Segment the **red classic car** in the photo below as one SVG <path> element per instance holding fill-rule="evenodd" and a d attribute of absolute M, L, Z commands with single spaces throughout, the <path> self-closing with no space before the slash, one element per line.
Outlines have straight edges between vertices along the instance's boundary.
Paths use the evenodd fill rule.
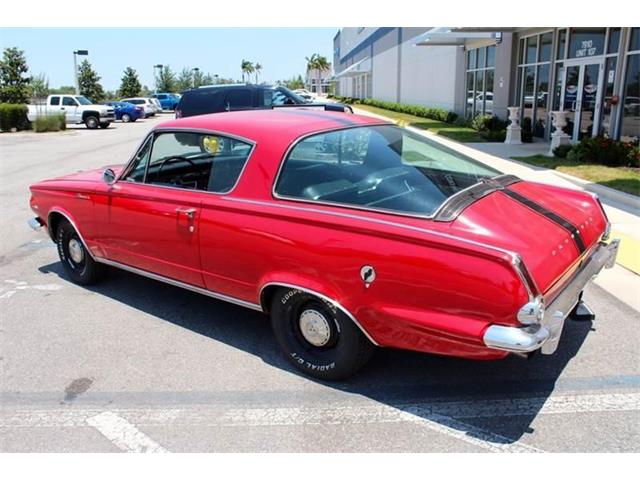
<path fill-rule="evenodd" d="M 116 267 L 269 314 L 276 339 L 293 365 L 313 376 L 333 380 L 351 375 L 369 359 L 376 345 L 476 359 L 500 359 L 510 354 L 554 353 L 566 318 L 580 305 L 583 287 L 605 266 L 613 266 L 619 242 L 606 243 L 610 224 L 596 196 L 583 192 L 528 182 L 502 173 L 413 132 L 369 117 L 303 108 L 235 112 L 192 117 L 162 123 L 147 135 L 126 165 L 81 172 L 31 185 L 31 207 L 38 217 L 29 221 L 35 227 L 47 227 L 68 277 L 84 285 L 99 280 L 106 266 Z"/>

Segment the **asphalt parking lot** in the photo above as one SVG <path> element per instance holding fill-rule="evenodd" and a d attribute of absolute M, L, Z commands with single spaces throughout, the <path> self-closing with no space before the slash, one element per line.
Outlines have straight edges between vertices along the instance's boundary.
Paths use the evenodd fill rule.
<path fill-rule="evenodd" d="M 107 130 L 90 131 L 80 127 L 62 133 L 42 134 L 25 133 L 0 135 L 3 225 L 0 256 L 0 452 L 71 452 L 165 451 L 178 452 L 283 451 L 538 452 L 638 451 L 640 443 L 640 314 L 598 285 L 591 285 L 584 295 L 597 315 L 595 322 L 567 322 L 557 354 L 524 360 L 516 357 L 497 362 L 478 362 L 381 349 L 359 375 L 348 381 L 327 384 L 298 375 L 279 351 L 264 315 L 114 269 L 103 283 L 87 288 L 72 284 L 63 274 L 54 245 L 44 233 L 33 233 L 25 223 L 30 216 L 28 185 L 41 179 L 85 169 L 126 162 L 146 131 L 161 119 L 150 119 L 130 124 L 117 123 Z"/>

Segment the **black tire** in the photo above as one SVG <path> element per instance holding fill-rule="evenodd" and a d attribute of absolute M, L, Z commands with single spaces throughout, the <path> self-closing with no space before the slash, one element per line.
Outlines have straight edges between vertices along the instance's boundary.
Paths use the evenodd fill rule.
<path fill-rule="evenodd" d="M 86 117 L 84 121 L 86 128 L 90 129 L 94 129 L 98 128 L 99 124 L 99 122 L 98 118 L 92 115 Z"/>
<path fill-rule="evenodd" d="M 104 273 L 104 266 L 96 262 L 89 254 L 86 247 L 82 241 L 78 234 L 68 220 L 61 220 L 58 226 L 56 234 L 56 242 L 59 256 L 64 269 L 66 273 L 74 283 L 88 285 L 96 282 L 101 279 Z M 74 253 L 77 259 L 74 259 L 71 252 L 73 243 Z M 81 252 L 82 259 L 78 262 L 78 251 Z"/>
<path fill-rule="evenodd" d="M 121 118 L 122 122 L 127 123 L 131 122 L 132 119 L 130 115 L 125 113 L 126 114 L 123 114 Z"/>
<path fill-rule="evenodd" d="M 310 376 L 325 380 L 339 380 L 354 375 L 371 357 L 375 348 L 358 327 L 347 315 L 334 305 L 311 294 L 295 289 L 280 289 L 274 296 L 270 309 L 271 325 L 278 343 L 291 363 L 297 368 Z M 321 324 L 327 327 L 321 330 L 326 333 L 321 335 L 322 345 L 311 343 L 302 332 L 302 323 L 303 313 L 309 315 L 321 318 Z"/>
<path fill-rule="evenodd" d="M 105 123 L 100 123 L 100 128 L 104 129 L 109 128 L 110 124 L 110 122 L 103 122 Z"/>

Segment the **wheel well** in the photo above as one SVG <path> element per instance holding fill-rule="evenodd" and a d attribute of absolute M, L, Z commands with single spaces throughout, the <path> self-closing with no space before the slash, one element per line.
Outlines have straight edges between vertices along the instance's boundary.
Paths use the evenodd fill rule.
<path fill-rule="evenodd" d="M 96 111 L 84 111 L 82 115 L 82 119 L 84 122 L 88 116 L 92 116 L 98 118 L 99 120 L 99 113 Z"/>
<path fill-rule="evenodd" d="M 47 223 L 49 236 L 55 243 L 56 239 L 56 233 L 58 226 L 62 220 L 67 220 L 65 216 L 58 212 L 50 212 Z"/>
<path fill-rule="evenodd" d="M 260 296 L 260 304 L 264 313 L 269 313 L 271 304 L 275 294 L 280 289 L 285 287 L 275 284 L 273 285 L 269 285 L 262 290 Z"/>

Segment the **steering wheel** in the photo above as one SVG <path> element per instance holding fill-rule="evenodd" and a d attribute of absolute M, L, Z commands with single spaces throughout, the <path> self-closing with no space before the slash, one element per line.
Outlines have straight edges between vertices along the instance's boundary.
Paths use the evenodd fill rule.
<path fill-rule="evenodd" d="M 191 166 L 195 167 L 196 166 L 194 162 L 190 159 L 182 156 L 174 156 L 166 158 L 162 161 L 158 169 L 156 176 L 159 177 L 161 173 L 163 168 L 166 164 L 171 163 L 174 161 L 183 161 L 188 162 Z"/>

